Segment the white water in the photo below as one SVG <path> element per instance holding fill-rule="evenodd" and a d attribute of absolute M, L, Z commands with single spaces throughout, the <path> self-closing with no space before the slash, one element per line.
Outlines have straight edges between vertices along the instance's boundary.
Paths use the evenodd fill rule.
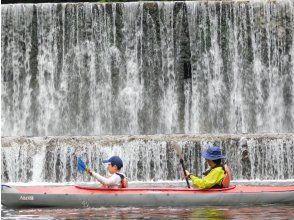
<path fill-rule="evenodd" d="M 200 176 L 207 167 L 204 159 L 199 156 L 210 145 L 218 145 L 222 147 L 223 153 L 227 155 L 226 162 L 231 168 L 233 181 L 248 180 L 252 181 L 289 180 L 294 179 L 294 167 L 292 159 L 294 155 L 294 139 L 293 134 L 275 134 L 249 135 L 184 135 L 121 136 L 61 137 L 2 138 L 2 161 L 1 178 L 3 182 L 32 182 L 69 183 L 94 181 L 89 176 L 78 173 L 76 157 L 81 156 L 85 163 L 97 172 L 104 174 L 106 169 L 101 161 L 113 155 L 118 155 L 124 160 L 124 167 L 122 171 L 127 175 L 130 181 L 156 182 L 161 181 L 177 181 L 182 179 L 182 169 L 175 151 L 170 142 L 175 141 L 179 143 L 182 149 L 187 169 Z"/>
<path fill-rule="evenodd" d="M 294 132 L 294 126 L 294 57 L 294 10 L 293 1 L 269 1 L 230 2 L 161 2 L 113 4 L 80 3 L 52 4 L 28 4 L 2 5 L 1 10 L 2 101 L 2 136 L 91 135 L 114 134 L 203 133 L 231 133 Z"/>

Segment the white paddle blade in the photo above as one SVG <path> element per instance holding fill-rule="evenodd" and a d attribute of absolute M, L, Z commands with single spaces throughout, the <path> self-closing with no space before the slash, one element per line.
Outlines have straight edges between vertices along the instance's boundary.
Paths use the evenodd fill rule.
<path fill-rule="evenodd" d="M 178 143 L 174 142 L 171 142 L 171 144 L 174 148 L 176 151 L 177 156 L 181 159 L 183 159 L 183 157 L 181 149 Z"/>

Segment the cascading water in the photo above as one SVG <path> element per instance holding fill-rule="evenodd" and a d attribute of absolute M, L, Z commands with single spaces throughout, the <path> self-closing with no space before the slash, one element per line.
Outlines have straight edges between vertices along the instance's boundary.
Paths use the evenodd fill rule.
<path fill-rule="evenodd" d="M 2 136 L 37 136 L 125 134 L 191 133 L 229 133 L 294 132 L 294 126 L 294 5 L 293 1 L 205 2 L 164 2 L 100 4 L 95 3 L 31 4 L 1 5 L 2 80 Z"/>
<path fill-rule="evenodd" d="M 131 181 L 181 180 L 183 173 L 171 141 L 175 141 L 179 143 L 182 149 L 187 168 L 199 176 L 206 168 L 204 159 L 200 156 L 202 151 L 209 145 L 216 144 L 222 146 L 223 150 L 227 157 L 226 161 L 231 166 L 233 180 L 279 180 L 294 179 L 294 138 L 294 134 L 256 135 L 224 135 L 220 136 L 212 135 L 179 135 L 127 136 L 81 137 L 2 138 L 2 162 L 1 177 L 3 182 L 71 182 L 90 181 L 90 176 L 77 173 L 77 156 L 81 156 L 89 166 L 100 173 L 105 173 L 106 168 L 101 161 L 113 155 L 119 155 L 123 158 L 124 164 L 123 171 Z"/>

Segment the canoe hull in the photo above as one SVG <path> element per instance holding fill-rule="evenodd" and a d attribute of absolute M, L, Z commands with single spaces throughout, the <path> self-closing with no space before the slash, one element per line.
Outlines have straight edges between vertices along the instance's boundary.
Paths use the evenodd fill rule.
<path fill-rule="evenodd" d="M 2 190 L 2 198 L 1 202 L 4 206 L 14 208 L 50 207 L 71 208 L 102 207 L 107 207 L 111 206 L 122 207 L 130 206 L 135 207 L 152 207 L 165 206 L 174 207 L 213 206 L 230 206 L 246 204 L 254 205 L 255 204 L 272 204 L 276 203 L 283 204 L 290 203 L 294 204 L 294 190 L 279 191 L 247 192 L 235 189 L 224 191 L 213 191 L 179 190 L 162 190 L 158 189 L 140 190 L 105 190 L 107 191 L 80 189 L 74 192 L 76 193 L 67 193 L 65 189 L 63 193 L 54 193 L 54 190 L 41 193 L 37 193 L 21 192 L 14 188 L 10 188 L 6 190 Z"/>

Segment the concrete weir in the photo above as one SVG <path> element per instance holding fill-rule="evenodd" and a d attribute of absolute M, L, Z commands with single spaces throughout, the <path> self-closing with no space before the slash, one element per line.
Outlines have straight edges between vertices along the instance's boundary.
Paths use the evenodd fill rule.
<path fill-rule="evenodd" d="M 288 0 L 267 1 L 262 0 L 250 1 L 183 1 L 137 2 L 104 4 L 84 2 L 78 3 L 20 4 L 6 4 L 1 6 L 1 104 L 2 117 L 1 130 L 3 136 L 69 136 L 157 134 L 200 133 L 226 134 L 231 133 L 292 133 L 294 129 L 294 1 Z"/>
<path fill-rule="evenodd" d="M 199 176 L 207 167 L 200 153 L 210 145 L 217 145 L 221 146 L 226 157 L 226 161 L 232 170 L 233 180 L 279 180 L 294 179 L 294 167 L 293 163 L 294 153 L 294 133 L 284 133 L 282 134 L 225 134 L 221 135 L 199 134 L 145 135 L 97 136 L 16 137 L 2 137 L 2 163 L 1 176 L 2 182 L 64 182 L 91 181 L 90 177 L 77 172 L 77 156 L 81 157 L 94 170 L 103 174 L 105 170 L 102 160 L 113 155 L 119 155 L 124 161 L 123 172 L 133 181 L 181 180 L 182 176 L 182 171 L 175 151 L 170 142 L 174 141 L 179 143 L 183 152 L 187 168 Z"/>

